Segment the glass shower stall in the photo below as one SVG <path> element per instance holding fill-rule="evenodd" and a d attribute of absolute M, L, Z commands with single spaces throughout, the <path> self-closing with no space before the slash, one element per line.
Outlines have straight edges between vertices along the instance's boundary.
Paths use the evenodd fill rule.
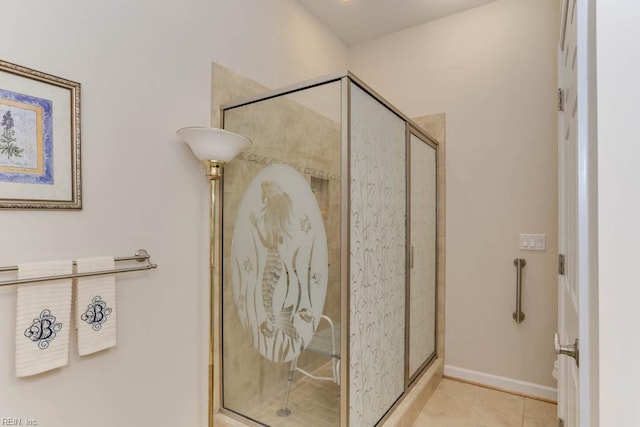
<path fill-rule="evenodd" d="M 220 378 L 214 382 L 220 410 L 248 425 L 287 426 L 372 426 L 381 424 L 414 382 L 436 357 L 437 255 L 437 142 L 352 74 L 348 72 L 278 90 L 222 107 L 222 128 L 251 138 L 253 145 L 226 166 L 223 187 L 222 242 L 222 285 L 218 295 L 216 335 Z"/>

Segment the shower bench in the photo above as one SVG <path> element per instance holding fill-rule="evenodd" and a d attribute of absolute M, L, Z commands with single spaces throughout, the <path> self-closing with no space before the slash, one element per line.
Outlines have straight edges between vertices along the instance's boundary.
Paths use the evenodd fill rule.
<path fill-rule="evenodd" d="M 340 393 L 340 323 L 334 323 L 327 315 L 321 315 L 321 321 L 324 320 L 329 326 L 317 330 L 310 343 L 304 351 L 309 352 L 332 359 L 331 362 L 332 372 L 332 376 L 317 376 L 297 366 L 299 355 L 292 360 L 290 369 L 287 378 L 288 384 L 283 407 L 275 412 L 278 416 L 285 417 L 290 415 L 291 411 L 288 407 L 290 393 L 293 381 L 293 376 L 296 371 L 301 373 L 310 378 L 317 380 L 334 382 L 338 387 L 338 397 Z"/>

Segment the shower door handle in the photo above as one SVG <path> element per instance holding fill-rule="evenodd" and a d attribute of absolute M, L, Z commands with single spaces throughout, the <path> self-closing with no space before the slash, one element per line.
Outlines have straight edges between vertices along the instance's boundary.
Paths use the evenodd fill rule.
<path fill-rule="evenodd" d="M 516 258 L 513 262 L 516 267 L 516 309 L 513 313 L 512 316 L 516 323 L 521 323 L 525 319 L 525 315 L 522 309 L 522 270 L 526 265 L 525 259 L 520 258 Z"/>
<path fill-rule="evenodd" d="M 414 247 L 412 244 L 410 247 L 410 254 L 409 259 L 410 269 L 413 269 L 414 267 Z"/>

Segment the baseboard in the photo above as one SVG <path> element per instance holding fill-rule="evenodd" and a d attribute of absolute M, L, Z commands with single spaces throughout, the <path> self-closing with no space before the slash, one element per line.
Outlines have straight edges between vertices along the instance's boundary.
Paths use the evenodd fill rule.
<path fill-rule="evenodd" d="M 557 402 L 557 389 L 550 387 L 514 379 L 466 369 L 449 365 L 445 365 L 444 370 L 445 377 L 447 377 L 481 385 L 528 397 L 531 397 L 543 400 Z"/>

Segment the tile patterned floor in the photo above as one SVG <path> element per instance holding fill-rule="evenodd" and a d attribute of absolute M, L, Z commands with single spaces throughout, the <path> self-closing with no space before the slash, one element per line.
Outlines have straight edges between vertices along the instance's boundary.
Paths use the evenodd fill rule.
<path fill-rule="evenodd" d="M 431 398 L 423 409 L 414 423 L 412 427 L 556 427 L 556 405 L 468 384 L 461 382 L 447 379 L 443 379 Z"/>
<path fill-rule="evenodd" d="M 557 427 L 556 414 L 556 405 L 444 378 L 411 427 Z M 276 410 L 282 407 L 284 394 L 279 394 L 245 414 L 273 427 L 337 427 L 339 423 L 339 400 L 336 385 L 330 382 L 318 381 L 302 376 L 297 378 L 291 392 L 289 408 L 293 411 L 289 417 L 280 417 L 276 415 Z M 330 375 L 330 365 L 325 365 L 317 370 L 315 375 Z"/>

